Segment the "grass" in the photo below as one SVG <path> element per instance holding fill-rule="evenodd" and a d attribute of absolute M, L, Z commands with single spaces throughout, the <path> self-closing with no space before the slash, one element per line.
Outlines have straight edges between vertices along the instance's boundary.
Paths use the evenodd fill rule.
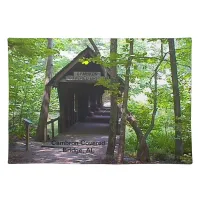
<path fill-rule="evenodd" d="M 174 153 L 175 149 L 174 134 L 173 132 L 166 134 L 160 131 L 152 131 L 147 140 L 148 145 L 151 159 L 154 160 L 170 161 L 175 159 Z M 127 126 L 126 131 L 125 149 L 125 153 L 130 156 L 135 157 L 137 153 L 137 139 L 136 135 L 132 129 L 133 128 L 131 128 Z M 184 163 L 188 163 L 188 164 L 192 163 L 192 158 L 191 154 L 186 153 L 181 159 Z M 189 150 L 186 150 L 191 146 L 187 145 L 189 139 L 186 144 L 186 141 L 185 144 L 185 152 Z M 189 147 L 187 148 L 186 147 L 187 146 Z"/>

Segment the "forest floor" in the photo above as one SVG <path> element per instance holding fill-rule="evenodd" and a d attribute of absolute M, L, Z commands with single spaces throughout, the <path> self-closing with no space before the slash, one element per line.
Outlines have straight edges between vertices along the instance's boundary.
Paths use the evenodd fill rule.
<path fill-rule="evenodd" d="M 25 140 L 19 140 L 14 143 L 9 149 L 9 156 L 8 163 L 12 164 L 35 163 L 51 163 L 70 164 L 77 163 L 81 164 L 98 163 L 96 164 L 104 163 L 106 151 L 107 146 L 108 136 L 95 135 L 91 136 L 86 135 L 76 136 L 68 136 L 64 135 L 60 136 L 58 141 L 65 141 L 67 137 L 68 140 L 73 138 L 73 141 L 78 141 L 82 140 L 89 141 L 97 141 L 104 142 L 105 140 L 106 145 L 89 145 L 89 151 L 92 147 L 92 152 L 86 152 L 88 147 L 85 145 L 81 145 L 81 148 L 73 145 L 69 147 L 73 148 L 81 149 L 82 153 L 70 152 L 63 152 L 63 147 L 67 146 L 52 145 L 51 142 L 41 143 L 43 142 L 37 142 L 33 139 L 30 139 L 29 151 L 26 151 L 26 144 Z M 65 140 L 61 139 L 65 137 Z"/>
<path fill-rule="evenodd" d="M 37 142 L 32 139 L 30 139 L 30 147 L 29 151 L 26 151 L 26 145 L 25 140 L 20 140 L 16 141 L 14 145 L 11 146 L 9 150 L 9 154 L 8 163 L 11 164 L 15 164 L 36 163 L 43 163 L 72 164 L 76 164 L 74 163 L 81 164 L 116 164 L 116 161 L 110 162 L 105 161 L 105 156 L 107 145 L 95 147 L 93 145 L 93 149 L 94 153 L 77 153 L 77 154 L 73 152 L 63 152 L 62 148 L 41 147 L 43 144 L 42 142 Z M 128 157 L 125 157 L 125 163 L 129 164 L 134 164 L 139 163 L 136 159 Z M 100 139 L 106 139 L 104 138 L 100 137 L 102 138 Z M 45 144 L 46 145 L 48 146 L 48 144 Z"/>
<path fill-rule="evenodd" d="M 24 140 L 22 141 L 17 141 L 9 150 L 9 158 L 8 163 L 13 163 L 11 164 L 20 163 L 61 163 L 65 164 L 82 163 L 86 163 L 91 161 L 93 162 L 97 159 L 101 159 L 101 153 L 102 149 L 98 149 L 98 153 L 93 154 L 91 153 L 85 153 L 67 152 L 63 152 L 63 148 L 55 148 L 47 147 L 48 145 L 51 146 L 51 144 L 49 144 L 45 143 L 46 147 L 42 147 L 43 143 L 41 142 L 37 142 L 32 139 L 30 139 L 30 146 L 29 151 L 26 151 L 26 145 Z"/>
<path fill-rule="evenodd" d="M 9 146 L 9 158 L 8 162 L 11 163 L 64 163 L 68 164 L 77 163 L 101 163 L 105 158 L 108 141 L 109 124 L 105 123 L 91 123 L 78 123 L 70 128 L 67 134 L 60 134 L 52 140 L 60 143 L 55 145 L 50 139 L 47 143 L 37 142 L 32 138 L 30 140 L 29 147 L 29 151 L 26 151 L 26 145 L 25 140 L 19 140 L 16 138 L 14 138 L 14 144 Z M 101 145 L 86 145 L 85 142 L 93 142 Z M 71 144 L 67 144 L 63 145 L 64 141 L 71 142 Z M 117 144 L 119 137 L 117 135 Z M 62 150 L 66 147 L 66 151 Z"/>
<path fill-rule="evenodd" d="M 40 142 L 36 142 L 33 138 L 30 138 L 29 147 L 29 151 L 26 151 L 26 144 L 25 139 L 17 139 L 16 137 L 12 139 L 14 141 L 12 145 L 9 145 L 9 154 L 8 163 L 12 164 L 29 163 L 49 163 L 72 164 L 76 163 L 79 164 L 117 164 L 116 159 L 111 162 L 106 161 L 106 152 L 108 141 L 108 124 L 102 123 L 103 124 L 87 123 L 80 123 L 71 127 L 68 134 L 61 134 L 55 137 L 53 145 L 51 140 L 45 143 Z M 125 155 L 124 164 L 139 164 L 141 163 L 131 156 Z M 165 164 L 170 163 L 176 163 L 169 161 L 153 161 L 148 164 L 154 164 L 163 163 Z M 119 134 L 116 138 L 115 156 L 117 153 L 119 142 Z M 86 145 L 85 142 L 97 142 L 101 145 Z M 73 143 L 63 145 L 65 141 Z M 54 142 L 62 142 L 60 144 Z M 66 147 L 65 151 L 62 149 Z M 96 128 L 98 124 L 98 129 Z"/>
<path fill-rule="evenodd" d="M 26 151 L 26 145 L 25 140 L 19 140 L 14 143 L 9 149 L 9 154 L 8 163 L 11 164 L 15 164 L 38 163 L 43 163 L 66 164 L 117 164 L 116 160 L 112 161 L 113 162 L 108 162 L 105 160 L 105 156 L 107 145 L 91 146 L 92 147 L 94 152 L 83 153 L 67 152 L 63 152 L 63 150 L 60 146 L 60 148 L 50 148 L 53 146 L 49 143 L 51 142 L 43 144 L 42 142 L 37 142 L 33 139 L 30 139 L 30 146 L 29 151 Z M 143 164 L 135 159 L 135 158 L 125 155 L 124 162 L 124 164 Z M 174 164 L 174 162 L 164 161 L 153 161 L 148 164 L 166 164 L 170 163 Z M 107 144 L 107 136 L 95 136 L 95 139 L 98 139 L 100 141 L 106 141 Z M 87 139 L 88 137 L 81 136 L 81 138 L 83 138 Z M 82 146 L 82 149 L 86 149 L 87 147 Z"/>

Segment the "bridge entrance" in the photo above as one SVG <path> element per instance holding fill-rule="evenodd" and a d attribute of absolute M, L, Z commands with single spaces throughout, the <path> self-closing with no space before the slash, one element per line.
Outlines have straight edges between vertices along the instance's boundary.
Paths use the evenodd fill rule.
<path fill-rule="evenodd" d="M 104 77 L 109 78 L 109 75 L 101 65 L 91 62 L 86 65 L 81 63 L 79 59 L 86 58 L 90 58 L 96 56 L 93 50 L 88 47 L 74 58 L 70 63 L 61 70 L 52 78 L 48 84 L 52 86 L 57 88 L 59 100 L 60 107 L 59 128 L 59 133 L 64 133 L 68 131 L 75 123 L 80 122 L 101 123 L 105 123 L 109 124 L 110 114 L 110 107 L 104 107 L 102 98 L 106 88 L 102 86 L 94 86 L 99 78 Z"/>

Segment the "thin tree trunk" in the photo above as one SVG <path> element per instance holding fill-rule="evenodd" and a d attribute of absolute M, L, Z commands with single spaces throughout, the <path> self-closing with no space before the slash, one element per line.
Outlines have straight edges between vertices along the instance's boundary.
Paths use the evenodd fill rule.
<path fill-rule="evenodd" d="M 100 52 L 97 46 L 93 40 L 92 38 L 88 38 L 88 39 L 94 50 L 97 56 L 101 56 Z M 105 77 L 107 77 L 107 69 L 105 68 L 103 68 L 103 72 Z"/>
<path fill-rule="evenodd" d="M 125 140 L 125 131 L 126 127 L 127 111 L 127 105 L 128 99 L 129 87 L 130 69 L 132 63 L 133 55 L 133 39 L 130 39 L 130 49 L 129 54 L 130 54 L 127 65 L 126 70 L 125 81 L 124 90 L 123 101 L 122 114 L 120 128 L 120 136 L 119 147 L 118 152 L 117 163 L 123 163 L 124 156 Z"/>
<path fill-rule="evenodd" d="M 88 38 L 89 41 L 93 47 L 97 55 L 100 55 L 100 52 L 98 48 L 94 42 L 92 38 Z"/>
<path fill-rule="evenodd" d="M 157 111 L 157 101 L 158 95 L 157 82 L 158 70 L 160 66 L 164 60 L 166 56 L 168 53 L 168 52 L 163 55 L 163 45 L 161 40 L 161 52 L 160 61 L 156 67 L 154 71 L 154 97 L 153 96 L 154 100 L 153 98 L 154 102 L 154 105 L 152 115 L 151 123 L 145 134 L 145 136 L 147 139 L 149 135 L 153 129 L 155 124 L 155 118 Z"/>
<path fill-rule="evenodd" d="M 135 132 L 137 136 L 137 139 L 139 144 L 137 150 L 137 160 L 141 161 L 142 162 L 149 162 L 150 160 L 149 152 L 149 148 L 146 141 L 146 138 L 142 131 L 138 125 L 137 121 L 136 120 L 130 113 L 130 111 L 127 116 L 127 120 Z"/>
<path fill-rule="evenodd" d="M 14 128 L 15 124 L 15 113 L 16 103 L 16 99 L 15 97 L 14 103 L 13 116 L 13 121 L 12 119 L 13 125 Z"/>
<path fill-rule="evenodd" d="M 43 98 L 40 115 L 38 126 L 36 134 L 36 137 L 37 141 L 45 141 L 47 132 L 46 128 L 47 124 L 48 113 L 50 100 L 51 86 L 47 86 L 46 84 L 49 82 L 52 77 L 53 73 L 53 57 L 51 54 L 49 57 L 48 55 L 46 70 L 45 83 L 45 88 L 43 96 Z M 52 38 L 48 38 L 48 48 L 51 49 L 53 48 L 53 42 Z"/>
<path fill-rule="evenodd" d="M 153 129 L 154 128 L 156 112 L 157 112 L 157 95 L 158 97 L 157 90 L 157 77 L 158 69 L 164 60 L 167 54 L 166 52 L 163 56 L 163 46 L 161 41 L 161 56 L 160 61 L 156 67 L 154 71 L 155 71 L 154 75 L 154 105 L 152 115 L 151 123 L 145 134 L 144 135 L 138 124 L 136 120 L 130 113 L 130 112 L 128 113 L 127 120 L 130 124 L 134 130 L 137 136 L 138 141 L 139 143 L 137 151 L 137 159 L 141 161 L 142 162 L 146 162 L 150 161 L 149 150 L 148 144 L 147 144 L 146 140 Z"/>
<path fill-rule="evenodd" d="M 157 94 L 158 96 L 157 87 L 157 78 L 158 70 L 156 67 L 154 75 L 154 89 L 153 94 L 154 92 L 153 98 L 154 104 L 152 115 L 151 123 L 145 134 L 145 138 L 147 138 L 153 129 L 155 124 L 155 118 L 157 111 Z"/>
<path fill-rule="evenodd" d="M 14 111 L 14 109 L 12 113 L 13 117 L 12 119 L 13 127 L 14 127 L 15 118 Z"/>
<path fill-rule="evenodd" d="M 183 148 L 182 135 L 181 116 L 181 111 L 180 98 L 178 80 L 177 68 L 176 57 L 174 40 L 175 39 L 171 38 L 169 39 L 168 40 L 170 56 L 171 70 L 172 81 L 173 93 L 174 105 L 175 123 L 175 155 L 177 160 L 179 160 L 181 155 L 183 155 Z"/>
<path fill-rule="evenodd" d="M 111 94 L 111 110 L 110 117 L 111 115 L 110 122 L 110 130 L 108 142 L 107 150 L 106 154 L 107 160 L 112 160 L 114 157 L 114 153 L 116 142 L 117 121 L 117 98 L 116 94 L 112 93 Z M 112 39 L 111 37 L 110 44 L 110 56 L 111 56 L 117 53 L 117 39 Z M 117 68 L 116 66 L 112 66 L 110 70 L 111 80 L 111 84 L 115 84 L 117 80 Z M 113 60 L 113 62 L 117 59 L 111 59 L 111 63 Z"/>
<path fill-rule="evenodd" d="M 26 100 L 27 94 L 26 90 L 23 90 L 25 95 L 24 96 L 23 102 L 22 102 L 20 111 L 19 120 L 20 120 L 19 124 L 21 125 L 22 121 L 23 109 L 24 105 Z"/>

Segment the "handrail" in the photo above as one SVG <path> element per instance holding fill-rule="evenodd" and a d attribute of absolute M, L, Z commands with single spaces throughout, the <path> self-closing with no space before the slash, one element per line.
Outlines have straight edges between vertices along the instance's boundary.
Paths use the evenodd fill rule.
<path fill-rule="evenodd" d="M 36 126 L 31 121 L 27 119 L 23 119 L 25 125 L 26 133 L 26 151 L 29 151 L 29 144 L 30 130 L 30 126 L 34 126 L 32 127 Z M 52 119 L 46 123 L 48 124 L 46 125 L 51 124 L 52 132 L 52 140 L 54 137 L 54 122 L 58 120 L 59 120 L 60 117 L 56 117 L 58 118 Z M 46 143 L 46 136 L 45 137 L 44 141 L 45 140 Z M 47 129 L 46 130 L 47 132 Z M 46 132 L 45 134 L 46 135 Z"/>
<path fill-rule="evenodd" d="M 47 122 L 47 125 L 56 121 L 60 118 L 58 117 L 54 119 L 51 119 L 51 120 Z"/>
<path fill-rule="evenodd" d="M 48 124 L 46 125 L 51 124 L 52 134 L 52 140 L 54 137 L 54 122 L 58 120 L 59 120 L 60 117 L 56 117 L 58 118 L 52 119 L 46 123 Z"/>

